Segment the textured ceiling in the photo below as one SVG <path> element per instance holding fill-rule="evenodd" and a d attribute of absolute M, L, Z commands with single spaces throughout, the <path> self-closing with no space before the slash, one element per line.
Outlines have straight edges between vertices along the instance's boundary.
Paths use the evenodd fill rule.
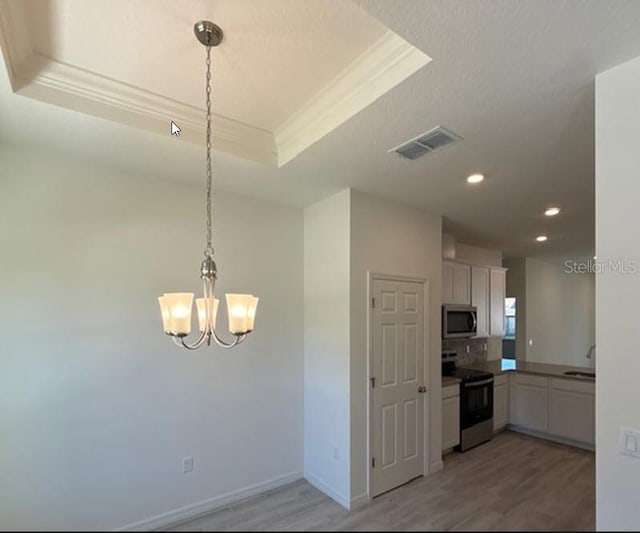
<path fill-rule="evenodd" d="M 463 242 L 505 250 L 506 255 L 565 256 L 593 254 L 594 231 L 594 75 L 640 54 L 640 2 L 633 0 L 523 0 L 519 1 L 413 0 L 362 0 L 355 3 L 385 26 L 434 58 L 430 63 L 279 169 L 217 153 L 215 160 L 216 184 L 222 188 L 302 207 L 347 186 L 413 204 L 444 216 L 446 227 Z M 202 147 L 33 101 L 12 93 L 4 71 L 0 76 L 0 137 L 4 142 L 35 145 L 85 158 L 95 163 L 147 174 L 155 178 L 202 184 Z M 386 150 L 440 123 L 465 138 L 462 142 L 416 161 L 404 161 Z M 488 179 L 475 189 L 467 186 L 463 179 L 472 172 L 484 172 Z M 561 205 L 563 214 L 546 220 L 541 211 L 550 204 Z M 544 231 L 550 240 L 542 246 L 532 239 Z M 283 94 L 287 94 L 287 72 L 278 82 Z M 94 3 L 97 11 L 109 9 L 110 2 Z M 302 35 L 290 43 L 291 47 L 304 46 Z M 129 52 L 120 61 L 136 62 Z M 252 2 L 239 1 L 233 3 L 250 7 Z M 166 65 L 167 71 L 175 71 L 175 65 Z"/>

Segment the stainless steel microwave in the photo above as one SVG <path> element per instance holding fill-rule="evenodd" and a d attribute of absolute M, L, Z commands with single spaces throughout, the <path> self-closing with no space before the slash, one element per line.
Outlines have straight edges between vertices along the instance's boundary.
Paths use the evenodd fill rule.
<path fill-rule="evenodd" d="M 443 339 L 458 338 L 467 338 L 477 336 L 477 311 L 476 306 L 447 304 L 442 306 L 442 335 Z"/>

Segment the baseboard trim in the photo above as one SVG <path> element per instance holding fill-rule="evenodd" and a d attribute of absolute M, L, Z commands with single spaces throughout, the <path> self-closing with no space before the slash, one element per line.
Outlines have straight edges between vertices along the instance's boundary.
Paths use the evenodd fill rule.
<path fill-rule="evenodd" d="M 443 460 L 438 460 L 440 461 L 435 461 L 430 464 L 429 471 L 429 475 L 437 472 L 442 470 L 444 465 Z"/>
<path fill-rule="evenodd" d="M 331 488 L 328 484 L 323 481 L 318 477 L 308 472 L 304 472 L 304 478 L 313 486 L 325 494 L 344 507 L 345 509 L 350 510 L 351 506 L 351 500 L 345 497 L 346 496 L 341 495 Z"/>
<path fill-rule="evenodd" d="M 365 505 L 369 502 L 369 497 L 367 493 L 364 493 L 360 495 L 352 498 L 351 499 L 350 506 L 350 510 L 354 510 L 361 507 Z"/>
<path fill-rule="evenodd" d="M 302 479 L 302 471 L 295 471 L 284 475 L 272 478 L 256 484 L 199 502 L 191 504 L 117 528 L 113 531 L 146 531 L 173 526 L 194 519 L 220 508 L 283 486 Z"/>
<path fill-rule="evenodd" d="M 527 435 L 575 447 L 595 452 L 595 446 L 582 442 L 555 436 L 545 433 L 532 430 L 509 424 L 506 429 Z"/>

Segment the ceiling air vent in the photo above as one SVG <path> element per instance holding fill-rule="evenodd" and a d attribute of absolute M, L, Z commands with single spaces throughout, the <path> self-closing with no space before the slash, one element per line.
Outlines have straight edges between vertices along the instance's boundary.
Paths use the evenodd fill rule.
<path fill-rule="evenodd" d="M 414 160 L 436 150 L 462 139 L 463 138 L 441 126 L 437 127 L 410 140 L 388 151 L 395 152 L 406 159 Z"/>

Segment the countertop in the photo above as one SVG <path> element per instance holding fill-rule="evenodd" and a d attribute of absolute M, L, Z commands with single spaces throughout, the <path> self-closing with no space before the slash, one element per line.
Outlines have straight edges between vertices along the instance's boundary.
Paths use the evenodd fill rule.
<path fill-rule="evenodd" d="M 563 373 L 567 371 L 577 371 L 595 373 L 595 369 L 591 368 L 554 364 L 530 362 L 507 359 L 496 360 L 483 362 L 479 362 L 466 365 L 458 365 L 461 367 L 487 371 L 491 372 L 495 375 L 504 374 L 511 371 L 548 376 L 584 381 L 594 382 L 595 378 L 568 376 Z"/>
<path fill-rule="evenodd" d="M 442 376 L 442 386 L 443 388 L 448 386 L 453 385 L 460 383 L 461 379 L 451 376 Z"/>

